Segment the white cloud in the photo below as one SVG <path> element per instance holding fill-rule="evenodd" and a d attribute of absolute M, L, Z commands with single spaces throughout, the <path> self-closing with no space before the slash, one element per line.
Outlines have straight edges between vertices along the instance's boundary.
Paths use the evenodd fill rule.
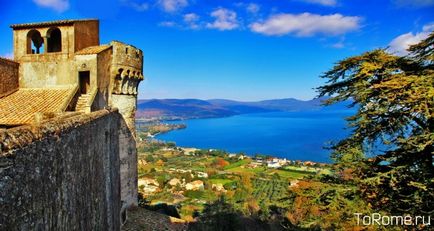
<path fill-rule="evenodd" d="M 222 30 L 220 31 L 227 30 L 231 30 L 235 29 L 239 27 L 239 25 L 236 12 L 224 8 L 220 8 L 218 9 L 213 11 L 211 14 L 212 17 L 216 19 L 211 23 L 207 23 L 206 27 L 208 28 Z"/>
<path fill-rule="evenodd" d="M 187 0 L 159 0 L 158 3 L 162 9 L 166 12 L 172 13 L 180 10 L 188 6 L 188 4 L 189 4 Z"/>
<path fill-rule="evenodd" d="M 254 32 L 270 36 L 278 36 L 292 34 L 302 37 L 312 36 L 318 34 L 330 35 L 333 36 L 348 33 L 346 32 L 354 31 L 360 28 L 360 24 L 361 18 L 356 16 L 344 16 L 340 14 L 324 15 L 320 15 L 308 13 L 304 13 L 300 14 L 278 14 L 270 16 L 265 22 L 255 22 L 250 25 L 250 29 Z"/>
<path fill-rule="evenodd" d="M 199 16 L 197 14 L 193 13 L 187 13 L 189 14 L 185 14 L 183 17 L 184 22 L 188 25 L 189 28 L 194 29 L 198 29 L 199 27 L 199 25 L 197 23 L 199 19 Z"/>
<path fill-rule="evenodd" d="M 434 0 L 392 0 L 396 5 L 400 7 L 404 7 L 406 6 L 418 8 L 421 7 L 426 7 L 434 5 Z"/>
<path fill-rule="evenodd" d="M 160 26 L 167 27 L 172 27 L 176 26 L 176 23 L 172 21 L 164 21 L 162 23 L 161 21 L 158 25 Z"/>
<path fill-rule="evenodd" d="M 424 25 L 421 32 L 413 34 L 414 33 L 410 32 L 400 35 L 392 40 L 389 44 L 389 49 L 388 47 L 389 52 L 402 56 L 407 55 L 408 53 L 407 49 L 408 49 L 410 45 L 416 44 L 422 40 L 428 37 L 428 36 L 434 29 L 434 23 Z"/>
<path fill-rule="evenodd" d="M 335 0 L 301 0 L 301 1 L 309 3 L 318 4 L 325 6 L 335 6 L 337 5 L 337 1 Z"/>
<path fill-rule="evenodd" d="M 184 21 L 187 22 L 194 22 L 198 20 L 199 18 L 199 16 L 197 14 L 193 13 L 188 13 L 190 14 L 185 14 L 183 17 Z"/>
<path fill-rule="evenodd" d="M 256 14 L 258 11 L 259 13 L 260 7 L 259 5 L 254 3 L 249 3 L 251 4 L 248 4 L 246 8 L 247 12 L 254 14 Z"/>
<path fill-rule="evenodd" d="M 39 6 L 44 7 L 51 8 L 56 11 L 61 13 L 62 12 L 67 11 L 65 10 L 69 9 L 69 0 L 32 0 Z"/>
<path fill-rule="evenodd" d="M 344 48 L 345 46 L 344 42 L 342 41 L 338 41 L 340 42 L 337 42 L 331 45 L 331 47 L 338 49 Z"/>

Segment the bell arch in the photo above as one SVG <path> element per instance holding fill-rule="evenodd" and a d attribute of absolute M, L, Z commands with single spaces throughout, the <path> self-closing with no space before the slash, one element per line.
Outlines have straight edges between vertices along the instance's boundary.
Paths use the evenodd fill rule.
<path fill-rule="evenodd" d="M 47 52 L 60 52 L 62 49 L 62 38 L 60 29 L 56 27 L 52 27 L 54 28 L 50 28 L 47 32 Z"/>
<path fill-rule="evenodd" d="M 44 40 L 38 30 L 32 29 L 27 34 L 27 54 L 40 54 L 44 52 Z"/>

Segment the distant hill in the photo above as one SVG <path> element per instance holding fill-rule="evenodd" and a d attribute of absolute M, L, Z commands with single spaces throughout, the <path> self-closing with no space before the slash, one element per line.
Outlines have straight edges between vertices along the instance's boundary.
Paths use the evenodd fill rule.
<path fill-rule="evenodd" d="M 235 115 L 236 113 L 226 108 L 215 105 L 203 100 L 193 99 L 153 99 L 149 100 L 138 100 L 136 117 L 143 117 L 147 118 L 151 117 L 178 118 L 180 119 L 185 118 L 198 118 L 217 117 L 221 117 Z"/>
<path fill-rule="evenodd" d="M 304 101 L 291 98 L 287 98 L 285 99 L 278 99 L 250 102 L 246 102 L 223 99 L 199 100 L 201 99 L 156 99 L 138 100 L 136 117 L 141 118 L 153 118 L 176 119 L 206 118 L 219 117 L 223 117 L 241 114 L 256 113 L 278 111 L 295 111 L 318 110 L 322 110 L 321 101 L 325 99 L 315 99 Z M 345 109 L 345 105 L 335 105 L 332 109 Z"/>
<path fill-rule="evenodd" d="M 230 100 L 218 99 L 208 100 L 211 104 L 223 106 L 228 107 L 232 107 L 241 105 L 248 106 L 265 109 L 275 111 L 295 111 L 308 110 L 317 109 L 321 107 L 321 99 L 316 99 L 305 101 L 300 100 L 292 98 L 286 98 L 284 99 L 276 99 L 260 101 L 252 102 L 242 102 Z"/>

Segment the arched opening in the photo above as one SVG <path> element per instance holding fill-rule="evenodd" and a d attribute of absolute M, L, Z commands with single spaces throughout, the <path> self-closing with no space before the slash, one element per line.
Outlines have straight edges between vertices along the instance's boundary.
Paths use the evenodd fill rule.
<path fill-rule="evenodd" d="M 40 54 L 44 52 L 44 40 L 41 35 L 39 31 L 32 29 L 34 30 L 30 30 L 27 35 L 27 53 L 30 54 Z"/>
<path fill-rule="evenodd" d="M 56 28 L 52 28 L 47 31 L 47 52 L 60 52 L 62 49 L 62 40 L 61 33 L 60 29 Z"/>

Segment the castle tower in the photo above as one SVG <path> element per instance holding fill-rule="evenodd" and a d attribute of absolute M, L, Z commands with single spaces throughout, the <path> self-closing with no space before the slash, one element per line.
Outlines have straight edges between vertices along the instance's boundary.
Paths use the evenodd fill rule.
<path fill-rule="evenodd" d="M 112 89 L 111 100 L 111 106 L 118 108 L 124 119 L 125 123 L 121 125 L 120 138 L 120 154 L 121 176 L 121 193 L 123 205 L 123 209 L 137 204 L 137 158 L 135 121 L 135 117 L 137 101 L 138 85 L 143 79 L 143 55 L 142 51 L 132 46 L 114 40 L 111 44 L 113 52 L 111 70 Z"/>
<path fill-rule="evenodd" d="M 0 67 L 8 71 L 8 76 L 3 78 L 8 81 L 7 89 L 0 89 L 0 102 L 3 108 L 0 112 L 0 127 L 12 127 L 32 123 L 36 114 L 60 114 L 70 112 L 88 113 L 109 108 L 117 108 L 122 116 L 119 133 L 120 188 L 122 211 L 133 205 L 137 205 L 137 157 L 135 127 L 135 120 L 138 86 L 143 77 L 143 52 L 136 47 L 116 41 L 103 45 L 99 45 L 99 20 L 66 20 L 36 23 L 29 23 L 12 25 L 14 40 L 14 61 L 3 60 Z M 25 99 L 29 100 L 30 107 L 22 107 L 20 100 L 15 99 Z M 16 108 L 21 108 L 18 115 Z"/>

